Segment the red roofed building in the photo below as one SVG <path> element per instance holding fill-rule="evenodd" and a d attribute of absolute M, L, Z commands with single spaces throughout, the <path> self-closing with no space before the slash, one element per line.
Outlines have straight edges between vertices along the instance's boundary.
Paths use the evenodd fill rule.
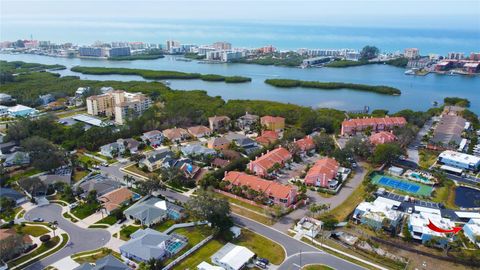
<path fill-rule="evenodd" d="M 308 186 L 324 187 L 328 187 L 330 181 L 335 179 L 338 173 L 339 163 L 335 160 L 331 158 L 322 158 L 317 161 L 313 167 L 311 167 L 304 179 L 304 183 Z"/>
<path fill-rule="evenodd" d="M 397 138 L 392 132 L 382 131 L 381 131 L 370 136 L 369 138 L 370 142 L 374 145 L 384 144 L 387 143 L 393 142 L 398 139 Z"/>
<path fill-rule="evenodd" d="M 341 135 L 351 135 L 357 132 L 361 132 L 365 130 L 370 127 L 372 132 L 378 132 L 387 130 L 391 130 L 395 127 L 401 127 L 406 125 L 408 123 L 404 117 L 385 117 L 383 118 L 367 118 L 351 119 L 343 121 L 342 124 Z"/>
<path fill-rule="evenodd" d="M 312 137 L 310 136 L 306 136 L 305 138 L 298 140 L 294 140 L 294 142 L 300 150 L 300 151 L 304 153 L 309 152 L 315 149 L 316 147 L 316 146 Z"/>
<path fill-rule="evenodd" d="M 265 129 L 279 132 L 283 131 L 285 127 L 285 118 L 281 117 L 268 116 L 264 116 L 260 118 L 260 120 L 261 126 L 267 128 Z"/>
<path fill-rule="evenodd" d="M 273 131 L 265 130 L 267 131 L 263 131 L 261 136 L 257 137 L 256 140 L 259 143 L 265 146 L 269 146 L 268 145 L 273 143 L 279 139 L 279 136 L 277 132 Z"/>
<path fill-rule="evenodd" d="M 262 193 L 270 199 L 274 203 L 283 205 L 287 207 L 295 203 L 297 192 L 296 188 L 290 185 L 283 185 L 275 182 L 262 179 L 256 176 L 250 175 L 241 172 L 233 171 L 226 173 L 226 174 L 223 180 L 229 182 L 230 189 L 233 186 L 246 186 L 258 192 Z"/>
<path fill-rule="evenodd" d="M 248 167 L 250 171 L 259 176 L 268 176 L 271 171 L 274 168 L 275 164 L 279 164 L 282 168 L 292 157 L 291 153 L 284 148 L 280 147 L 270 151 L 265 154 L 257 158 L 249 163 Z"/>

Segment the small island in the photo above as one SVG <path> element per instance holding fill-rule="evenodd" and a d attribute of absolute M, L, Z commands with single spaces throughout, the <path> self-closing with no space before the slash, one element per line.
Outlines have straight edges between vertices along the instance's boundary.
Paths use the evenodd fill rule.
<path fill-rule="evenodd" d="M 268 79 L 264 82 L 275 87 L 290 88 L 296 87 L 309 88 L 313 88 L 330 90 L 339 89 L 348 89 L 355 90 L 359 91 L 372 92 L 380 94 L 393 95 L 399 95 L 402 93 L 399 89 L 387 86 L 380 86 L 360 84 L 333 82 L 306 81 L 286 79 Z"/>
<path fill-rule="evenodd" d="M 250 82 L 252 78 L 240 76 L 226 76 L 214 74 L 187 73 L 183 72 L 173 71 L 151 70 L 141 69 L 119 68 L 91 67 L 77 66 L 70 69 L 72 70 L 70 71 L 77 72 L 84 74 L 101 75 L 110 75 L 114 74 L 119 75 L 137 75 L 142 77 L 145 79 L 159 80 L 170 79 L 200 79 L 206 81 L 218 82 L 233 83 L 239 83 Z"/>

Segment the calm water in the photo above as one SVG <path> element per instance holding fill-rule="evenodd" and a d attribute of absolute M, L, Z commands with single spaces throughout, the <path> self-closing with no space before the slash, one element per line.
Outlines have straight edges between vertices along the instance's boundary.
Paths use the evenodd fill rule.
<path fill-rule="evenodd" d="M 455 203 L 456 205 L 461 207 L 468 208 L 480 207 L 480 190 L 475 189 L 461 186 L 462 187 L 457 187 L 455 191 L 456 196 L 455 199 Z"/>
<path fill-rule="evenodd" d="M 330 68 L 307 69 L 241 64 L 200 64 L 194 61 L 190 62 L 178 61 L 172 55 L 159 60 L 113 61 L 70 58 L 57 58 L 44 56 L 19 54 L 21 55 L 0 55 L 0 59 L 12 61 L 17 60 L 49 64 L 61 64 L 70 68 L 76 65 L 137 68 L 160 70 L 170 70 L 228 75 L 239 75 L 251 77 L 253 82 L 238 84 L 226 84 L 222 82 L 206 82 L 199 80 L 170 80 L 172 88 L 188 90 L 199 89 L 206 90 L 210 96 L 221 96 L 225 99 L 248 99 L 269 100 L 315 107 L 327 107 L 348 110 L 360 109 L 367 105 L 374 109 L 387 109 L 392 112 L 407 108 L 415 110 L 425 110 L 431 107 L 433 101 L 442 101 L 444 97 L 453 96 L 468 98 L 472 103 L 471 109 L 480 114 L 480 76 L 448 76 L 431 74 L 427 76 L 410 76 L 404 75 L 404 69 L 385 65 L 372 65 L 340 69 Z M 349 90 L 289 89 L 280 89 L 265 84 L 264 80 L 270 78 L 286 78 L 306 80 L 359 83 L 375 85 L 385 85 L 399 88 L 402 92 L 402 96 L 392 96 Z M 112 80 L 143 80 L 140 76 L 100 75 L 84 75 L 65 70 L 58 72 L 64 75 L 78 75 L 83 79 Z"/>

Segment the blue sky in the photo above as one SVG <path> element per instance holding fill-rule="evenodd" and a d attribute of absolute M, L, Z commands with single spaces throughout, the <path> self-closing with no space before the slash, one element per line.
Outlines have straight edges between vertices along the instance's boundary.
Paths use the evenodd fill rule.
<path fill-rule="evenodd" d="M 170 20 L 223 20 L 264 21 L 289 24 L 296 23 L 354 26 L 414 27 L 422 26 L 424 28 L 451 28 L 476 29 L 480 28 L 480 0 L 367 0 L 319 0 L 315 1 L 243 0 L 190 1 L 184 0 L 169 1 L 121 0 L 51 0 L 47 1 L 33 0 L 1 0 L 1 22 L 12 26 L 20 21 L 35 23 L 47 19 L 67 23 L 73 18 L 96 20 L 108 18 L 123 19 L 152 18 Z"/>

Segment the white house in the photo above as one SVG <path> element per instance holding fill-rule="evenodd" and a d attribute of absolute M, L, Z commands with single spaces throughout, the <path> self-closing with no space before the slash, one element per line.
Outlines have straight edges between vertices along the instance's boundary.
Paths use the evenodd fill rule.
<path fill-rule="evenodd" d="M 255 255 L 254 253 L 247 248 L 242 246 L 238 246 L 231 243 L 228 243 L 225 245 L 211 257 L 212 262 L 217 265 L 227 270 L 238 270 L 243 268 Z"/>
<path fill-rule="evenodd" d="M 443 164 L 457 168 L 474 171 L 477 171 L 480 167 L 480 157 L 475 156 L 463 153 L 453 151 L 449 150 L 446 150 L 439 155 L 438 160 L 439 163 Z"/>

